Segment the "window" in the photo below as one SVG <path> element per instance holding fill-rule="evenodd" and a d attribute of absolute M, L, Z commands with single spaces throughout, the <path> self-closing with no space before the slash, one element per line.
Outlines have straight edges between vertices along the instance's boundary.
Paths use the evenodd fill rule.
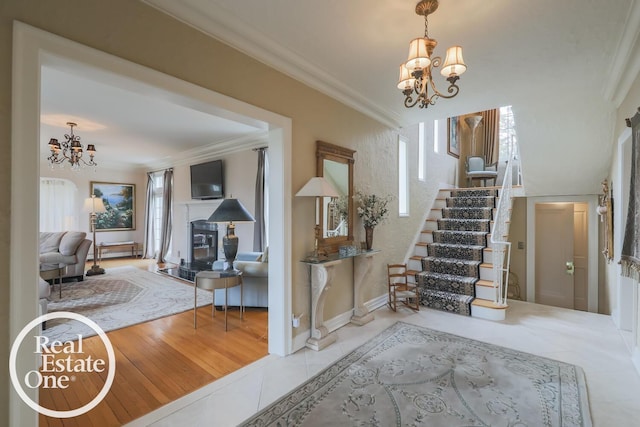
<path fill-rule="evenodd" d="M 418 178 L 421 182 L 425 180 L 425 141 L 424 122 L 419 122 L 418 147 Z"/>
<path fill-rule="evenodd" d="M 398 166 L 399 180 L 398 178 L 399 186 L 399 216 L 409 216 L 409 195 L 407 149 L 407 141 L 400 137 L 399 136 L 398 145 Z"/>
<path fill-rule="evenodd" d="M 433 125 L 433 142 L 434 140 L 433 147 L 434 153 L 439 153 L 439 120 L 434 120 Z"/>
<path fill-rule="evenodd" d="M 40 177 L 40 184 L 39 228 L 39 231 L 56 232 L 78 229 L 78 221 L 76 201 L 77 187 L 71 180 L 64 179 Z"/>

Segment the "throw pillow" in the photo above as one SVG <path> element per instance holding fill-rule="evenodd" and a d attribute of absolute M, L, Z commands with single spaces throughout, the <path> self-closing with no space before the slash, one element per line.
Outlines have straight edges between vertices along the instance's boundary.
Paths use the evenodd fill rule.
<path fill-rule="evenodd" d="M 39 253 L 41 254 L 54 252 L 58 252 L 61 239 L 65 233 L 63 232 L 40 232 L 39 241 Z"/>
<path fill-rule="evenodd" d="M 62 238 L 60 242 L 59 252 L 63 255 L 73 255 L 76 253 L 77 249 L 80 244 L 86 237 L 86 233 L 83 232 L 69 231 Z"/>

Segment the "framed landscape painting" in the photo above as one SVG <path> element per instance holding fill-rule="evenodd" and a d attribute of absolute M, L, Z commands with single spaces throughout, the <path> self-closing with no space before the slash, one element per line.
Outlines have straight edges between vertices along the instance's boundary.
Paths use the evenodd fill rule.
<path fill-rule="evenodd" d="M 459 116 L 448 118 L 448 141 L 447 150 L 448 154 L 456 158 L 460 158 L 460 145 L 459 122 Z"/>
<path fill-rule="evenodd" d="M 90 193 L 103 200 L 106 212 L 96 213 L 96 231 L 112 231 L 135 230 L 135 184 L 112 183 L 106 182 L 96 182 L 92 181 L 90 184 Z"/>

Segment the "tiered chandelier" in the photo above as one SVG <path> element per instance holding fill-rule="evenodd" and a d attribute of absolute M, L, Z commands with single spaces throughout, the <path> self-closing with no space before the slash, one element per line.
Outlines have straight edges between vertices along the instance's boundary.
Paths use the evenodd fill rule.
<path fill-rule="evenodd" d="M 71 164 L 71 170 L 78 171 L 80 167 L 89 166 L 97 166 L 94 160 L 94 156 L 96 151 L 94 144 L 88 144 L 86 150 L 89 155 L 88 163 L 83 157 L 83 146 L 80 142 L 80 136 L 74 135 L 72 128 L 78 124 L 71 122 L 66 123 L 71 129 L 70 134 L 65 134 L 66 141 L 60 143 L 56 138 L 51 138 L 48 145 L 51 151 L 51 154 L 48 159 L 52 168 L 56 165 L 60 165 L 60 167 L 64 167 L 64 162 L 67 161 Z"/>
<path fill-rule="evenodd" d="M 424 17 L 425 25 L 424 37 L 417 38 L 411 41 L 408 58 L 406 62 L 400 65 L 400 75 L 397 87 L 405 94 L 405 107 L 410 108 L 417 105 L 421 108 L 426 108 L 430 105 L 434 105 L 437 98 L 453 98 L 458 94 L 459 88 L 456 83 L 460 76 L 467 68 L 463 60 L 461 46 L 453 46 L 447 49 L 444 65 L 440 56 L 432 57 L 433 51 L 437 44 L 436 40 L 429 37 L 428 32 L 428 16 L 436 10 L 439 4 L 438 0 L 422 0 L 416 5 L 415 13 Z M 441 66 L 440 72 L 449 83 L 446 94 L 438 91 L 432 78 L 432 70 Z M 429 94 L 429 86 L 433 93 Z"/>

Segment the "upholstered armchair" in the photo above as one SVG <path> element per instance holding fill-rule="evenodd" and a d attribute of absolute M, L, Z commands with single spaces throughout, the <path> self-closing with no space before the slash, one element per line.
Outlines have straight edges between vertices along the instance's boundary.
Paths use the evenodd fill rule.
<path fill-rule="evenodd" d="M 489 164 L 485 163 L 484 157 L 480 156 L 468 156 L 466 162 L 466 167 L 467 187 L 471 187 L 473 180 L 482 180 L 483 186 L 487 185 L 487 180 L 493 180 L 493 184 L 495 187 L 498 173 L 497 170 L 497 162 Z"/>

